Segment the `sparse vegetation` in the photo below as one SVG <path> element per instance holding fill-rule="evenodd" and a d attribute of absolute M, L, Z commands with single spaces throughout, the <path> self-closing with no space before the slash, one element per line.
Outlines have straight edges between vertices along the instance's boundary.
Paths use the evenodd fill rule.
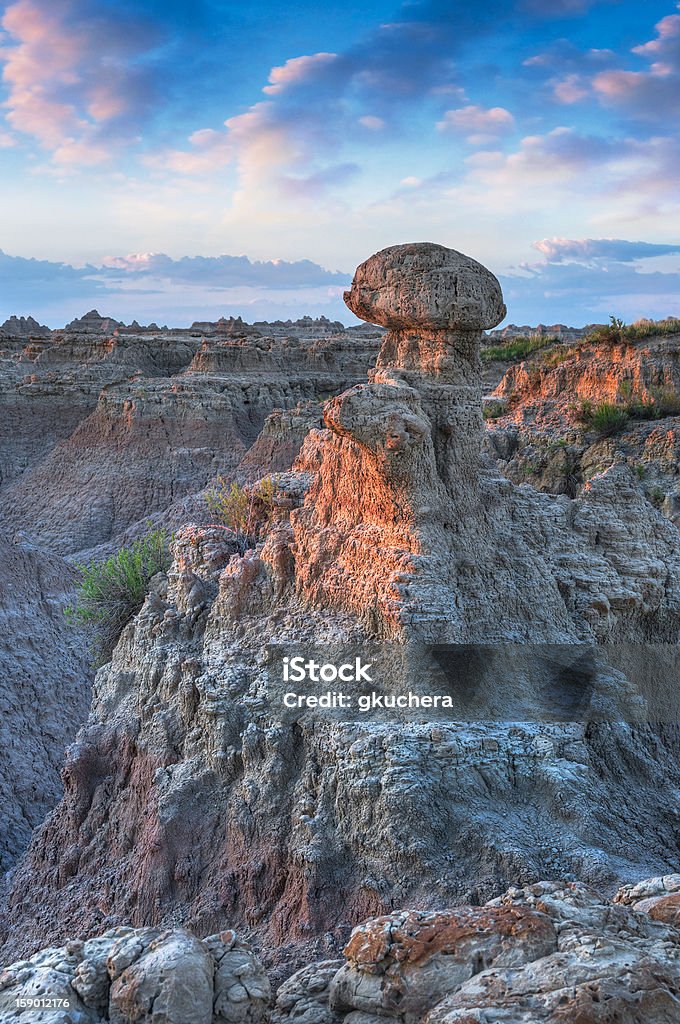
<path fill-rule="evenodd" d="M 557 347 L 539 354 L 538 358 L 543 368 L 552 369 L 571 358 L 579 351 L 580 346 L 576 345 L 566 345 L 562 344 Z"/>
<path fill-rule="evenodd" d="M 235 482 L 230 482 L 219 475 L 217 486 L 206 493 L 206 502 L 218 521 L 231 529 L 243 550 L 253 546 L 271 520 L 275 506 L 276 484 L 270 476 L 265 478 L 252 487 L 244 488 Z"/>
<path fill-rule="evenodd" d="M 485 347 L 481 348 L 481 357 L 484 362 L 499 361 L 505 361 L 518 362 L 535 352 L 559 341 L 554 336 L 542 336 L 538 335 L 529 337 L 521 336 L 513 339 L 504 344 Z"/>
<path fill-rule="evenodd" d="M 621 344 L 650 337 L 680 334 L 680 318 L 670 317 L 660 321 L 641 319 L 630 325 L 626 325 L 621 318 L 611 315 L 609 324 L 598 328 L 588 336 L 587 341 L 597 344 Z"/>
<path fill-rule="evenodd" d="M 624 332 L 625 328 L 624 321 L 612 314 L 610 317 L 610 323 L 597 328 L 587 338 L 588 341 L 595 344 L 610 345 L 622 344 L 625 340 Z"/>
<path fill-rule="evenodd" d="M 632 418 L 639 419 L 658 419 L 668 416 L 675 416 L 680 415 L 680 397 L 673 387 L 668 386 L 661 388 L 651 388 L 651 398 L 643 401 L 631 401 L 627 406 L 627 410 Z"/>
<path fill-rule="evenodd" d="M 670 317 L 659 321 L 654 321 L 646 319 L 641 319 L 632 324 L 625 327 L 623 332 L 626 338 L 633 340 L 655 336 L 667 336 L 680 334 L 680 318 Z"/>
<path fill-rule="evenodd" d="M 146 536 L 123 548 L 103 562 L 77 565 L 81 578 L 75 603 L 66 609 L 65 613 L 68 620 L 91 628 L 93 635 L 93 651 L 97 664 L 103 664 L 110 656 L 125 626 L 142 607 L 151 580 L 157 573 L 167 570 L 171 562 L 166 531 L 158 529 L 149 532 Z"/>
<path fill-rule="evenodd" d="M 504 402 L 492 400 L 493 401 L 486 402 L 483 407 L 483 416 L 485 420 L 493 420 L 499 418 L 507 412 L 507 406 Z"/>
<path fill-rule="evenodd" d="M 611 402 L 604 402 L 596 404 L 586 400 L 582 402 L 576 410 L 576 417 L 578 421 L 585 429 L 593 430 L 601 437 L 606 437 L 617 433 L 624 429 L 628 422 L 630 417 L 625 407 Z"/>
<path fill-rule="evenodd" d="M 631 419 L 644 420 L 651 420 L 680 415 L 680 395 L 670 386 L 650 390 L 651 397 L 642 399 L 633 399 L 633 389 L 631 381 L 623 381 L 619 387 L 619 395 L 627 401 L 605 402 L 594 404 L 590 401 L 582 401 L 579 406 L 572 406 L 571 410 L 577 420 L 584 428 L 596 431 L 602 438 L 617 433 L 625 427 Z"/>

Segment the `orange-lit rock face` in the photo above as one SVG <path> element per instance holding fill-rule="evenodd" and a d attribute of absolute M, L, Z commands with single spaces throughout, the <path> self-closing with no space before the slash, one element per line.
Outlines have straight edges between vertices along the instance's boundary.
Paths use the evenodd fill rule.
<path fill-rule="evenodd" d="M 579 402 L 652 405 L 680 392 L 680 337 L 651 338 L 611 347 L 595 343 L 549 352 L 543 360 L 542 354 L 510 368 L 492 395 L 508 401 L 508 413 L 498 424 L 534 425 L 541 429 L 564 429 L 574 424 Z M 557 355 L 559 362 L 550 361 Z"/>
<path fill-rule="evenodd" d="M 492 960 L 491 947 L 495 939 L 524 951 L 527 945 L 535 955 L 537 946 L 544 955 L 553 951 L 556 946 L 555 928 L 549 918 L 526 908 L 510 907 L 463 907 L 448 911 L 431 912 L 409 911 L 374 919 L 355 929 L 343 953 L 354 969 L 376 974 L 388 972 L 394 974 L 410 965 L 426 965 L 436 954 L 460 955 L 470 951 L 470 944 L 485 944 L 488 962 Z"/>
<path fill-rule="evenodd" d="M 466 516 L 476 500 L 482 432 L 479 349 L 482 328 L 498 323 L 505 313 L 500 287 L 494 276 L 477 262 L 453 250 L 427 243 L 396 246 L 374 255 L 358 268 L 345 302 L 357 315 L 391 329 L 383 341 L 376 369 L 368 383 L 351 388 L 326 404 L 323 417 L 333 436 L 322 442 L 320 467 L 304 508 L 293 514 L 300 594 L 315 603 L 330 596 L 358 614 L 374 607 L 389 633 L 402 630 L 411 619 L 407 607 L 408 581 L 424 569 L 419 557 L 435 550 L 438 542 L 432 534 L 438 522 L 451 522 Z"/>

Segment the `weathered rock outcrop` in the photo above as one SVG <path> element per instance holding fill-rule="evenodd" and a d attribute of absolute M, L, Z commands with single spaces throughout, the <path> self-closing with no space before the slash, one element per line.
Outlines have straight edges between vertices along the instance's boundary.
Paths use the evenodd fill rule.
<path fill-rule="evenodd" d="M 88 712 L 92 672 L 84 639 L 77 629 L 67 629 L 62 611 L 68 599 L 72 575 L 67 563 L 46 551 L 35 548 L 20 537 L 0 542 L 0 680 L 0 803 L 3 821 L 0 830 L 0 875 L 10 869 L 27 844 L 32 830 L 42 822 L 61 796 L 60 772 L 66 745 L 71 742 Z"/>
<path fill-rule="evenodd" d="M 640 336 L 612 345 L 594 339 L 570 348 L 558 346 L 510 368 L 488 400 L 495 416 L 488 422 L 490 447 L 505 475 L 516 483 L 528 482 L 536 489 L 575 496 L 590 479 L 616 465 L 627 466 L 640 492 L 677 525 L 680 520 L 680 496 L 678 452 L 680 441 L 680 333 L 672 334 L 673 321 L 662 323 L 663 334 L 644 336 L 645 323 L 635 327 Z M 613 414 L 595 423 L 591 414 L 606 405 Z M 613 417 L 616 409 L 623 419 L 618 423 Z"/>
<path fill-rule="evenodd" d="M 47 949 L 26 961 L 19 961 L 0 972 L 0 1021 L 34 1021 L 37 1014 L 47 1024 L 106 1024 L 150 1024 L 162 1021 L 166 1024 L 258 1024 L 266 1019 L 271 986 L 258 960 L 248 945 L 241 942 L 233 931 L 227 931 L 199 940 L 182 929 L 135 929 L 123 927 L 110 930 L 88 941 L 72 940 L 63 947 Z M 47 999 L 47 1008 L 41 1008 L 41 999 Z"/>
<path fill-rule="evenodd" d="M 387 249 L 360 268 L 348 301 L 390 328 L 369 383 L 352 387 L 325 405 L 326 429 L 309 433 L 294 472 L 279 474 L 271 528 L 261 544 L 241 556 L 225 532 L 201 526 L 178 533 L 168 578 L 160 578 L 97 680 L 90 718 L 68 753 L 64 800 L 37 833 L 15 879 L 7 915 L 7 949 L 13 955 L 62 938 L 75 926 L 89 936 L 112 924 L 154 925 L 179 920 L 197 935 L 220 930 L 229 922 L 267 941 L 270 958 L 281 965 L 336 956 L 354 923 L 407 905 L 420 911 L 496 896 L 510 880 L 529 884 L 549 873 L 607 885 L 675 869 L 677 814 L 666 794 L 680 784 L 680 746 L 675 728 L 627 723 L 628 703 L 644 707 L 635 683 L 636 658 L 617 668 L 601 653 L 605 714 L 587 705 L 570 721 L 522 721 L 510 716 L 504 696 L 534 681 L 539 670 L 529 657 L 513 679 L 502 646 L 514 642 L 592 644 L 619 639 L 676 643 L 680 621 L 680 537 L 619 469 L 602 475 L 575 501 L 513 486 L 484 461 L 478 354 L 480 331 L 503 316 L 498 282 L 465 256 L 432 245 Z M 491 644 L 489 651 L 462 651 L 488 671 L 494 721 L 381 718 L 285 708 L 280 664 L 264 657 L 267 643 L 288 651 L 370 640 L 408 656 L 417 643 Z M 582 652 L 578 647 L 560 679 L 570 679 Z"/>
<path fill-rule="evenodd" d="M 74 939 L 11 965 L 0 973 L 0 1018 L 9 1022 L 36 1019 L 32 1001 L 47 997 L 54 1005 L 39 1014 L 49 1024 L 154 1024 L 260 1024 L 423 1024 L 675 1024 L 680 1018 L 680 931 L 633 897 L 658 887 L 662 879 L 648 879 L 617 895 L 613 903 L 583 884 L 548 881 L 511 889 L 484 906 L 466 906 L 426 913 L 406 909 L 366 921 L 353 930 L 341 958 L 307 964 L 278 987 L 273 1008 L 269 1009 L 271 985 L 256 955 L 228 929 L 200 941 L 185 930 L 115 928 L 91 940 Z"/>
<path fill-rule="evenodd" d="M 677 536 L 636 490 L 624 468 L 595 479 L 576 504 L 505 485 L 483 462 L 479 348 L 481 330 L 502 318 L 504 311 L 499 286 L 488 272 L 480 273 L 474 261 L 438 246 L 398 246 L 376 255 L 359 268 L 348 301 L 352 309 L 389 327 L 370 383 L 349 390 L 328 404 L 324 413 L 329 431 L 302 450 L 316 476 L 304 506 L 291 517 L 295 537 L 298 589 L 310 603 L 330 602 L 356 614 L 368 608 L 388 636 L 405 629 L 415 636 L 438 642 L 613 639 L 619 636 L 676 641 L 680 594 L 665 569 L 680 558 Z M 657 598 L 649 604 L 652 564 L 634 566 L 643 535 L 646 552 L 659 567 Z M 623 494 L 635 506 L 635 516 L 625 508 Z"/>
<path fill-rule="evenodd" d="M 311 965 L 289 979 L 278 993 L 273 1019 L 278 1024 L 292 1024 L 299 1019 L 348 1024 L 513 1024 L 564 1024 L 568 1021 L 583 1024 L 673 1024 L 680 1019 L 680 932 L 646 915 L 611 903 L 582 885 L 544 882 L 523 888 L 514 888 L 485 907 L 467 907 L 426 915 L 406 911 L 369 921 L 355 930 L 345 950 L 346 964 L 332 975 L 326 964 Z M 308 1017 L 310 978 L 316 979 L 318 1017 Z"/>

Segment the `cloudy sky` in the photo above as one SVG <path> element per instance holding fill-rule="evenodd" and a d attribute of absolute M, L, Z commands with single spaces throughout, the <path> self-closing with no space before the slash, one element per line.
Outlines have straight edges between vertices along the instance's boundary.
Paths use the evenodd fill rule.
<path fill-rule="evenodd" d="M 663 0 L 485 0 L 372 0 L 238 0 L 17 0 L 0 6 L 0 316 L 29 313 L 54 327 L 94 306 L 115 317 L 180 324 L 234 312 L 249 319 L 323 313 L 351 320 L 339 297 L 356 264 L 381 247 L 403 241 L 432 240 L 461 250 L 487 264 L 502 280 L 511 322 L 583 324 L 608 317 L 680 315 L 680 7 Z"/>

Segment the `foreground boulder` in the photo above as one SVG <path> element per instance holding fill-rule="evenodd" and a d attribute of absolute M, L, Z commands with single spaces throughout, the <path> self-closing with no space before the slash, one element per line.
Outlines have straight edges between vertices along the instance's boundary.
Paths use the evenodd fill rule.
<path fill-rule="evenodd" d="M 523 888 L 515 888 L 483 907 L 466 907 L 427 915 L 406 911 L 367 922 L 355 929 L 345 950 L 346 964 L 327 981 L 325 964 L 313 965 L 296 974 L 279 990 L 273 1020 L 278 1024 L 312 1023 L 327 1024 L 518 1024 L 676 1024 L 680 1019 L 680 932 L 624 905 L 614 904 L 583 885 L 545 882 Z M 318 1016 L 309 1017 L 309 979 L 317 978 L 319 1006 Z"/>
<path fill-rule="evenodd" d="M 32 1021 L 38 1017 L 45 1024 L 257 1024 L 264 1020 L 270 996 L 269 980 L 250 948 L 229 931 L 200 940 L 181 929 L 168 930 L 119 927 L 88 941 L 70 941 L 65 947 L 47 949 L 28 960 L 15 963 L 0 974 L 0 1021 Z M 41 999 L 49 1004 L 39 1009 Z"/>

